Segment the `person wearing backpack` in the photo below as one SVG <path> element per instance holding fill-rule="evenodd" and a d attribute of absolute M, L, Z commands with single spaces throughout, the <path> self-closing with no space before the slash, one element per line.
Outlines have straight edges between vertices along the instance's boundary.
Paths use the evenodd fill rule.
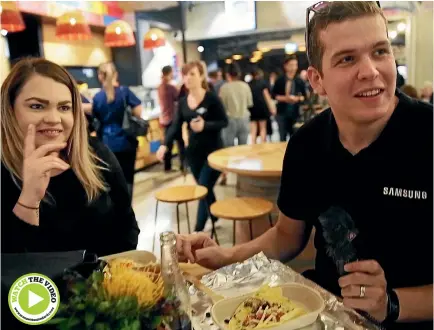
<path fill-rule="evenodd" d="M 102 85 L 102 89 L 93 97 L 93 115 L 99 120 L 100 124 L 98 135 L 104 144 L 115 154 L 122 169 L 127 183 L 131 198 L 132 198 L 136 155 L 136 151 L 138 143 L 136 137 L 131 134 L 124 129 L 124 118 L 127 107 L 131 108 L 134 117 L 140 118 L 142 110 L 141 102 L 133 92 L 127 87 L 118 85 L 118 74 L 116 68 L 112 62 L 100 64 L 98 71 L 98 78 Z"/>

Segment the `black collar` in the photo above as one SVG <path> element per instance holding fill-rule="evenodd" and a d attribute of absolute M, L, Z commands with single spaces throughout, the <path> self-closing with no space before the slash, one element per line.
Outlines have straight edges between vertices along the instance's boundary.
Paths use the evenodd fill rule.
<path fill-rule="evenodd" d="M 402 122 L 400 119 L 402 115 L 403 109 L 414 104 L 415 101 L 397 89 L 396 88 L 395 94 L 398 98 L 398 103 L 393 113 L 382 132 L 380 133 L 379 137 L 368 146 L 357 154 L 364 153 L 369 150 L 380 149 L 385 150 L 381 146 L 400 143 L 397 138 L 405 136 L 401 126 Z M 334 116 L 330 108 L 328 112 L 326 136 L 325 135 L 326 150 L 329 152 L 343 151 L 351 155 L 343 146 L 339 138 L 338 129 Z"/>

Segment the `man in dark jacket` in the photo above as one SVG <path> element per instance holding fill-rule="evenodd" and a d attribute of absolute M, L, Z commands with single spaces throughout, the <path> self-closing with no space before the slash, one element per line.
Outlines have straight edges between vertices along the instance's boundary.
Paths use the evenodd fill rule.
<path fill-rule="evenodd" d="M 286 141 L 287 135 L 292 138 L 293 132 L 293 127 L 299 116 L 299 106 L 306 98 L 306 90 L 304 82 L 298 77 L 296 75 L 298 68 L 298 60 L 294 55 L 287 58 L 284 63 L 284 68 L 285 74 L 277 79 L 273 88 L 273 96 L 278 101 L 277 106 L 277 111 L 276 120 L 278 124 L 280 137 L 280 141 Z"/>

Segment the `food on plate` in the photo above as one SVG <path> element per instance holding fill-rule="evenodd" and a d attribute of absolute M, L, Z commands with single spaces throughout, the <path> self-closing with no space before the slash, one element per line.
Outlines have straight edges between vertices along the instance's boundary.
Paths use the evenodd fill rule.
<path fill-rule="evenodd" d="M 143 307 L 153 305 L 160 300 L 163 296 L 164 283 L 160 271 L 160 266 L 156 264 L 152 263 L 145 265 L 126 259 L 114 259 L 109 261 L 104 270 L 104 278 L 103 285 L 105 289 L 110 297 L 118 297 L 133 296 L 137 297 L 139 305 Z"/>
<path fill-rule="evenodd" d="M 297 303 L 283 296 L 281 288 L 275 287 L 263 286 L 254 294 L 242 302 L 237 308 L 234 314 L 229 321 L 229 330 L 263 329 L 275 326 L 303 315 L 307 313 L 304 307 Z"/>

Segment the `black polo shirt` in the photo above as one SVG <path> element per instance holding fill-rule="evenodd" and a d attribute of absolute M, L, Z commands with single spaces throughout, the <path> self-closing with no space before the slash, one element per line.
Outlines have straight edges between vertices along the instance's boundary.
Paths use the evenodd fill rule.
<path fill-rule="evenodd" d="M 338 206 L 350 214 L 359 232 L 353 242 L 356 249 L 358 260 L 375 259 L 384 269 L 389 288 L 397 288 L 433 284 L 433 109 L 431 105 L 417 101 L 397 92 L 398 104 L 388 123 L 378 138 L 366 148 L 354 156 L 343 147 L 338 137 L 337 125 L 329 108 L 300 129 L 294 137 L 289 141 L 284 160 L 280 192 L 278 203 L 281 212 L 291 218 L 304 221 L 316 228 L 315 245 L 317 250 L 316 269 L 319 284 L 334 293 L 340 295 L 338 280 L 339 276 L 334 262 L 326 253 L 323 231 L 318 219 L 319 215 L 327 210 L 331 206 Z M 424 329 L 426 325 L 398 324 L 392 329 Z M 432 321 L 428 327 L 432 329 Z"/>

